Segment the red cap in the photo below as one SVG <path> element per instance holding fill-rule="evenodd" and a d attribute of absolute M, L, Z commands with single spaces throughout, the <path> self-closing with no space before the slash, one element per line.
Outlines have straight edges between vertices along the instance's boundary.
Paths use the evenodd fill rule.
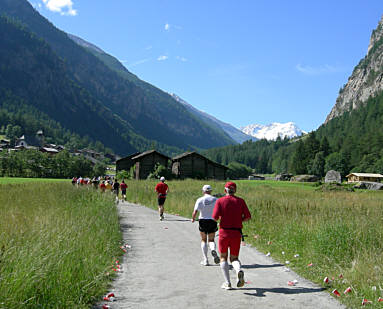
<path fill-rule="evenodd" d="M 226 186 L 224 187 L 232 190 L 236 190 L 236 184 L 233 182 L 228 182 L 224 185 Z"/>

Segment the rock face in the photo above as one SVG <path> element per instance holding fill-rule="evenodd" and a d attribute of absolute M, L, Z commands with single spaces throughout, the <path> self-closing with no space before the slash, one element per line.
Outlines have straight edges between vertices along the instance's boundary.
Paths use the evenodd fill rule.
<path fill-rule="evenodd" d="M 341 174 L 339 172 L 332 170 L 331 170 L 327 172 L 325 178 L 325 183 L 341 183 Z"/>
<path fill-rule="evenodd" d="M 377 27 L 372 33 L 369 46 L 368 47 L 367 55 L 363 58 L 355 68 L 347 83 L 340 91 L 335 105 L 326 119 L 325 124 L 332 119 L 341 115 L 346 111 L 358 108 L 371 96 L 374 96 L 383 90 L 383 15 Z"/>
<path fill-rule="evenodd" d="M 290 179 L 294 176 L 291 174 L 280 174 L 276 176 L 275 179 L 275 180 L 280 181 L 290 181 Z"/>
<path fill-rule="evenodd" d="M 383 185 L 382 183 L 372 182 L 360 182 L 355 185 L 354 184 L 354 188 L 359 189 L 379 190 L 383 190 Z"/>
<path fill-rule="evenodd" d="M 293 177 L 292 177 L 290 181 L 303 182 L 315 182 L 320 180 L 321 179 L 317 176 L 313 175 L 297 175 Z"/>

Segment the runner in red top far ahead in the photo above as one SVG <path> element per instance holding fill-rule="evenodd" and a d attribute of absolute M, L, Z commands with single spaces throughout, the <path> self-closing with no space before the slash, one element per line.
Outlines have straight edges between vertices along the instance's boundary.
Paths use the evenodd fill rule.
<path fill-rule="evenodd" d="M 166 184 L 165 183 L 165 177 L 161 177 L 160 180 L 160 182 L 156 185 L 155 190 L 158 196 L 158 204 L 160 220 L 161 222 L 164 218 L 164 214 L 163 216 L 164 210 L 164 205 L 166 198 L 167 194 L 169 191 L 168 185 Z"/>
<path fill-rule="evenodd" d="M 244 273 L 241 268 L 241 264 L 238 258 L 239 254 L 242 234 L 242 222 L 247 221 L 251 219 L 251 215 L 245 202 L 242 198 L 235 196 L 236 190 L 236 184 L 233 182 L 227 182 L 225 185 L 226 196 L 218 199 L 215 205 L 212 216 L 214 220 L 220 221 L 219 238 L 220 264 L 225 280 L 221 287 L 228 290 L 231 289 L 231 285 L 229 272 L 228 255 L 228 250 L 230 250 L 230 261 L 237 274 L 237 287 L 243 287 L 244 283 Z"/>

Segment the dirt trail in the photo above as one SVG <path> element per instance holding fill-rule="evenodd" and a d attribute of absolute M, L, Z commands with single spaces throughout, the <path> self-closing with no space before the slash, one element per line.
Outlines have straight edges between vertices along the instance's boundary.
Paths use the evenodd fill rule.
<path fill-rule="evenodd" d="M 249 246 L 242 246 L 240 256 L 247 283 L 243 288 L 226 291 L 220 288 L 223 278 L 219 265 L 201 266 L 200 262 L 202 258 L 198 228 L 198 223 L 193 223 L 188 219 L 176 216 L 165 214 L 165 220 L 160 223 L 157 212 L 144 206 L 121 202 L 118 206 L 121 219 L 124 241 L 131 246 L 124 258 L 122 265 L 122 270 L 110 291 L 115 293 L 116 301 L 107 303 L 112 308 L 159 308 L 163 309 L 174 308 L 288 308 L 345 308 L 320 287 L 298 276 L 292 271 L 288 272 L 284 271 L 285 266 L 280 264 Z M 298 280 L 298 284 L 294 286 L 288 286 L 287 281 Z M 234 270 L 230 270 L 232 283 L 236 283 Z M 212 257 L 209 262 L 214 264 Z"/>

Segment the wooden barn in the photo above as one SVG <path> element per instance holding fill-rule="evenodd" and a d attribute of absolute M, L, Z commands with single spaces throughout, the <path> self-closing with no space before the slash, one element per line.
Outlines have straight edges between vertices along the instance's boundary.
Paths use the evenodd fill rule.
<path fill-rule="evenodd" d="M 379 182 L 383 179 L 383 175 L 379 174 L 365 173 L 352 173 L 346 176 L 348 180 L 349 183 L 356 182 L 364 181 L 371 182 Z"/>
<path fill-rule="evenodd" d="M 135 162 L 132 158 L 141 154 L 140 152 L 136 152 L 126 157 L 120 159 L 116 161 L 116 173 L 118 173 L 120 171 L 124 170 L 128 172 L 129 172 L 131 167 L 135 165 Z"/>
<path fill-rule="evenodd" d="M 132 157 L 133 162 L 134 161 L 136 168 L 136 177 L 135 177 L 137 180 L 142 179 L 146 179 L 150 173 L 154 170 L 155 165 L 158 163 L 166 167 L 168 167 L 168 161 L 172 159 L 154 150 L 150 150 L 142 153 L 136 156 Z"/>
<path fill-rule="evenodd" d="M 226 173 L 228 169 L 227 167 L 212 161 L 196 152 L 187 152 L 172 158 L 172 173 L 180 178 L 206 178 L 222 180 L 226 179 Z"/>

